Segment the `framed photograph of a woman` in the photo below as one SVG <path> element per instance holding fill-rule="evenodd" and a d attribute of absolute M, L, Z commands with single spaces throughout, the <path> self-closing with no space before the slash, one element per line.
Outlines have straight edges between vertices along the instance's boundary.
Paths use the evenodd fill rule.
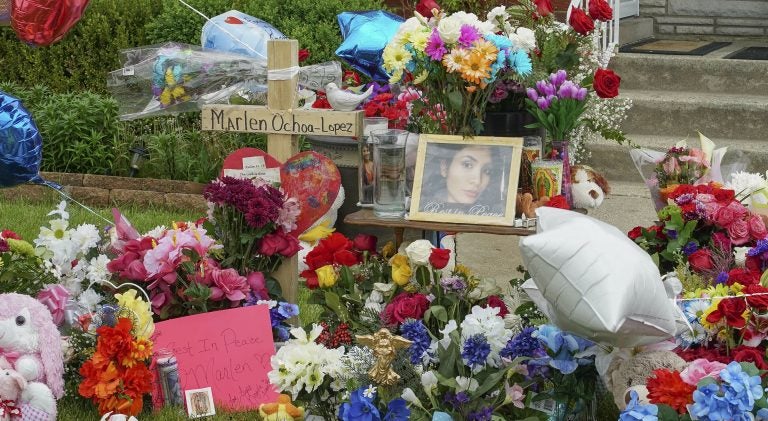
<path fill-rule="evenodd" d="M 414 184 L 409 215 L 410 219 L 419 220 L 490 225 L 514 225 L 515 203 L 523 142 L 522 138 L 478 137 L 464 139 L 460 136 L 421 134 L 419 141 Z"/>

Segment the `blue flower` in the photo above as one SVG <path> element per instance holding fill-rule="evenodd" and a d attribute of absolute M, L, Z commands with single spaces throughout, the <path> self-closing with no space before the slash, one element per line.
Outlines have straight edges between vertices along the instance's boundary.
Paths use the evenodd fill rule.
<path fill-rule="evenodd" d="M 461 392 L 455 393 L 448 391 L 444 396 L 444 402 L 451 405 L 452 409 L 457 410 L 470 401 L 469 397 L 465 392 Z"/>
<path fill-rule="evenodd" d="M 409 420 L 411 411 L 407 406 L 407 404 L 405 400 L 401 398 L 396 398 L 389 402 L 387 409 L 388 411 L 383 420 L 386 421 L 405 421 Z"/>
<path fill-rule="evenodd" d="M 299 315 L 299 309 L 298 305 L 286 302 L 280 302 L 277 308 L 280 315 L 286 319 Z"/>
<path fill-rule="evenodd" d="M 490 353 L 490 346 L 484 334 L 476 334 L 466 339 L 464 343 L 462 352 L 461 354 L 465 364 L 470 367 L 475 371 L 484 366 L 487 358 Z"/>
<path fill-rule="evenodd" d="M 756 241 L 756 245 L 752 248 L 747 251 L 747 256 L 748 256 L 752 257 L 757 256 L 767 251 L 768 251 L 768 239 L 761 239 Z"/>
<path fill-rule="evenodd" d="M 373 403 L 372 399 L 367 398 L 364 396 L 365 386 L 354 391 L 350 397 L 350 402 L 343 403 L 339 409 L 339 419 L 343 421 L 380 421 L 381 419 L 379 411 Z"/>
<path fill-rule="evenodd" d="M 522 76 L 525 76 L 531 73 L 532 69 L 532 64 L 528 53 L 523 50 L 519 49 L 510 54 L 509 59 L 510 63 L 515 69 L 518 74 Z"/>
<path fill-rule="evenodd" d="M 684 246 L 682 250 L 685 255 L 689 256 L 698 250 L 698 244 L 694 241 L 690 241 Z"/>
<path fill-rule="evenodd" d="M 719 284 L 725 284 L 727 281 L 729 277 L 729 274 L 726 272 L 720 272 L 717 277 L 716 279 L 716 283 Z"/>
<path fill-rule="evenodd" d="M 546 351 L 544 350 L 540 341 L 531 335 L 536 331 L 536 327 L 528 327 L 523 329 L 520 333 L 509 340 L 504 348 L 500 352 L 500 356 L 503 358 L 513 359 L 517 357 L 541 357 L 546 355 Z"/>
<path fill-rule="evenodd" d="M 537 338 L 555 355 L 549 361 L 549 365 L 561 372 L 563 374 L 569 374 L 575 371 L 579 364 L 572 356 L 576 353 L 582 351 L 591 345 L 591 342 L 572 335 L 563 333 L 560 329 L 552 325 L 541 325 L 538 330 L 531 335 Z"/>
<path fill-rule="evenodd" d="M 719 394 L 720 388 L 718 384 L 714 383 L 710 383 L 700 387 L 693 392 L 693 397 L 694 403 L 691 409 L 691 413 L 700 419 L 719 420 L 728 420 L 733 419 L 733 415 L 730 406 L 724 397 Z"/>
<path fill-rule="evenodd" d="M 404 323 L 402 324 L 400 330 L 403 337 L 413 342 L 408 349 L 412 365 L 421 363 L 423 357 L 429 348 L 431 343 L 431 338 L 427 329 L 421 320 L 409 319 Z"/>
<path fill-rule="evenodd" d="M 448 414 L 444 412 L 436 411 L 438 412 L 433 413 L 432 420 L 433 421 L 453 421 L 453 418 Z"/>
<path fill-rule="evenodd" d="M 757 411 L 756 416 L 756 420 L 754 421 L 768 421 L 768 408 L 762 408 Z"/>
<path fill-rule="evenodd" d="M 276 326 L 275 329 L 276 337 L 277 337 L 279 341 L 284 342 L 289 340 L 290 338 L 290 334 L 287 328 L 283 326 Z"/>
<path fill-rule="evenodd" d="M 720 372 L 720 377 L 723 383 L 724 396 L 732 406 L 734 406 L 741 412 L 751 412 L 757 399 L 760 399 L 763 395 L 763 389 L 761 385 L 761 379 L 759 375 L 751 376 L 742 369 L 741 365 L 737 362 L 733 361 Z"/>
<path fill-rule="evenodd" d="M 619 421 L 658 421 L 658 407 L 655 405 L 640 405 L 638 401 L 638 395 L 636 391 L 632 390 L 630 393 L 631 400 L 624 411 L 621 412 Z"/>

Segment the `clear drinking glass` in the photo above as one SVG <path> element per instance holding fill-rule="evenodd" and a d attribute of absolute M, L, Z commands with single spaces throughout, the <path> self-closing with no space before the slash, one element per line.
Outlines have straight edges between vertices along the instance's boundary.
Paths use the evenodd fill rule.
<path fill-rule="evenodd" d="M 369 117 L 363 119 L 363 138 L 359 140 L 360 151 L 359 174 L 359 205 L 365 207 L 372 207 L 373 203 L 374 169 L 373 152 L 373 142 L 370 134 L 372 131 L 385 130 L 388 128 L 388 119 L 384 117 Z"/>
<path fill-rule="evenodd" d="M 376 216 L 382 218 L 400 218 L 404 216 L 405 212 L 406 173 L 405 158 L 406 143 L 408 132 L 404 130 L 389 129 L 370 132 L 373 142 L 374 174 L 374 194 L 373 209 Z"/>

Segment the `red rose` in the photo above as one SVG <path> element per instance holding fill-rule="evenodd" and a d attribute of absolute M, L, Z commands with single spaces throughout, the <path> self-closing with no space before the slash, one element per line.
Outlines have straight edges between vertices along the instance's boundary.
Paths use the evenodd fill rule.
<path fill-rule="evenodd" d="M 755 284 L 746 285 L 742 291 L 747 297 L 747 301 L 749 306 L 760 310 L 764 310 L 768 309 L 768 289 L 757 283 Z M 754 295 L 750 296 L 750 294 L 766 294 L 764 295 Z M 759 273 L 758 275 L 758 281 L 759 283 Z"/>
<path fill-rule="evenodd" d="M 545 206 L 563 209 L 570 210 L 570 208 L 564 195 L 557 195 L 559 196 L 554 196 L 548 200 L 545 204 Z"/>
<path fill-rule="evenodd" d="M 713 192 L 714 198 L 715 196 L 716 201 L 721 202 L 729 202 L 735 199 L 735 194 L 734 190 L 728 189 L 724 189 L 716 188 Z"/>
<path fill-rule="evenodd" d="M 768 369 L 768 365 L 765 360 L 765 351 L 759 348 L 750 347 L 745 345 L 741 345 L 731 350 L 731 355 L 734 360 L 738 362 L 753 362 L 757 368 L 761 370 L 765 370 Z"/>
<path fill-rule="evenodd" d="M 766 229 L 765 223 L 760 215 L 753 214 L 748 217 L 747 222 L 752 239 L 757 240 L 764 239 L 768 233 Z"/>
<path fill-rule="evenodd" d="M 717 309 L 709 314 L 706 319 L 710 323 L 716 323 L 725 318 L 728 325 L 735 328 L 745 328 L 746 322 L 742 315 L 747 308 L 747 303 L 743 297 L 739 297 L 737 298 L 730 298 L 722 299 L 718 304 Z"/>
<path fill-rule="evenodd" d="M 571 13 L 569 23 L 574 30 L 578 33 L 582 35 L 587 35 L 594 30 L 594 21 L 581 9 L 575 7 L 571 9 Z"/>
<path fill-rule="evenodd" d="M 553 8 L 550 0 L 533 0 L 537 10 L 537 14 L 542 17 L 547 16 L 553 13 Z"/>
<path fill-rule="evenodd" d="M 761 272 L 762 274 L 762 261 L 760 257 L 761 256 L 747 256 L 745 262 L 745 267 L 750 270 L 753 271 Z"/>
<path fill-rule="evenodd" d="M 492 295 L 487 298 L 487 307 L 495 308 L 499 308 L 498 316 L 503 317 L 510 313 L 505 303 L 498 296 Z"/>
<path fill-rule="evenodd" d="M 642 233 L 643 227 L 639 226 L 635 226 L 628 234 L 629 238 L 633 240 L 634 240 L 642 236 Z"/>
<path fill-rule="evenodd" d="M 303 62 L 309 58 L 310 54 L 309 50 L 307 49 L 300 49 L 298 53 L 298 59 L 299 63 Z"/>
<path fill-rule="evenodd" d="M 360 85 L 361 81 L 359 74 L 352 70 L 347 70 L 343 72 L 342 81 L 343 84 L 349 86 L 356 86 Z"/>
<path fill-rule="evenodd" d="M 353 247 L 357 250 L 362 251 L 366 251 L 372 254 L 376 254 L 377 241 L 377 237 L 372 235 L 364 234 L 358 234 L 353 241 Z"/>
<path fill-rule="evenodd" d="M 594 77 L 593 86 L 597 95 L 601 98 L 613 98 L 619 95 L 619 88 L 621 80 L 620 76 L 616 75 L 612 70 L 606 69 L 598 68 Z"/>
<path fill-rule="evenodd" d="M 657 240 L 658 239 L 666 239 L 666 235 L 663 231 L 663 226 L 659 225 L 654 225 L 646 229 L 650 232 L 655 232 Z"/>
<path fill-rule="evenodd" d="M 613 16 L 613 11 L 609 4 L 604 0 L 590 0 L 589 3 L 589 9 L 588 7 L 589 14 L 593 19 L 606 22 L 611 20 Z"/>
<path fill-rule="evenodd" d="M 389 325 L 399 325 L 408 319 L 415 319 L 420 320 L 430 305 L 425 295 L 417 293 L 401 293 L 394 298 L 385 308 L 381 315 L 382 320 Z"/>
<path fill-rule="evenodd" d="M 750 238 L 749 227 L 746 221 L 742 219 L 738 219 L 734 221 L 727 227 L 727 231 L 732 243 L 735 245 L 742 245 L 748 242 Z"/>
<path fill-rule="evenodd" d="M 428 19 L 434 16 L 432 10 L 434 9 L 441 10 L 441 7 L 433 0 L 420 0 L 415 9 L 421 15 Z"/>
<path fill-rule="evenodd" d="M 360 256 L 352 250 L 339 250 L 333 254 L 333 259 L 335 263 L 346 266 L 353 266 L 360 262 Z"/>
<path fill-rule="evenodd" d="M 728 276 L 727 285 L 733 285 L 734 283 L 738 283 L 744 286 L 759 284 L 761 275 L 760 272 L 751 271 L 751 270 L 743 268 L 736 268 L 729 271 Z"/>
<path fill-rule="evenodd" d="M 710 270 L 713 268 L 713 264 L 710 250 L 706 248 L 701 248 L 688 256 L 688 261 L 692 269 L 697 272 L 702 272 Z"/>
<path fill-rule="evenodd" d="M 433 248 L 431 253 L 428 259 L 431 266 L 436 269 L 443 269 L 448 263 L 450 259 L 450 249 Z"/>
<path fill-rule="evenodd" d="M 259 247 L 259 253 L 266 256 L 271 256 L 277 254 L 286 257 L 290 257 L 297 253 L 301 248 L 297 239 L 291 235 L 284 233 L 281 229 L 275 232 L 265 235 L 261 240 Z"/>

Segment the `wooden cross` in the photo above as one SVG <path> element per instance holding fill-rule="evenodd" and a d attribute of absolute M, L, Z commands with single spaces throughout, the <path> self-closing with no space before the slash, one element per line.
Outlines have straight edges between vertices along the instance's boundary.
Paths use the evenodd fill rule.
<path fill-rule="evenodd" d="M 243 105 L 205 105 L 202 110 L 202 129 L 212 131 L 228 131 L 254 133 L 268 133 L 267 152 L 279 161 L 284 162 L 299 152 L 299 135 L 306 134 L 325 136 L 350 136 L 362 139 L 363 111 L 344 112 L 325 110 L 297 110 L 298 62 L 298 42 L 294 40 L 269 40 L 268 45 L 268 71 L 283 70 L 278 77 L 268 77 L 268 98 L 267 107 Z M 298 287 L 298 257 L 285 260 L 273 276 L 279 281 L 286 301 L 296 303 Z"/>

